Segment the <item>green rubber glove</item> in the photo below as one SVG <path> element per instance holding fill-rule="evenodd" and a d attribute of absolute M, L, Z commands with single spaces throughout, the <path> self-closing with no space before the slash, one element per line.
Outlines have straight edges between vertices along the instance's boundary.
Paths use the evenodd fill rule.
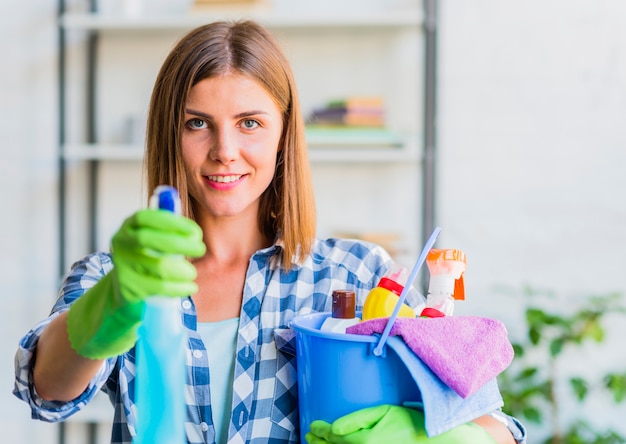
<path fill-rule="evenodd" d="M 311 422 L 310 431 L 305 437 L 308 444 L 415 444 L 423 443 L 438 444 L 496 444 L 495 439 L 480 426 L 471 422 L 457 427 L 449 431 L 431 438 L 427 437 L 424 424 L 424 415 L 422 411 L 399 406 L 385 404 L 356 411 L 340 418 L 331 424 L 321 420 Z"/>
<path fill-rule="evenodd" d="M 90 359 L 102 359 L 121 354 L 133 347 L 137 339 L 137 330 L 141 322 L 145 306 L 145 299 L 153 295 L 173 297 L 185 297 L 197 292 L 195 267 L 185 257 L 201 257 L 205 251 L 201 229 L 194 221 L 164 210 L 144 209 L 127 218 L 112 240 L 112 257 L 114 268 L 95 285 L 71 305 L 67 320 L 67 331 L 72 348 L 79 354 Z"/>

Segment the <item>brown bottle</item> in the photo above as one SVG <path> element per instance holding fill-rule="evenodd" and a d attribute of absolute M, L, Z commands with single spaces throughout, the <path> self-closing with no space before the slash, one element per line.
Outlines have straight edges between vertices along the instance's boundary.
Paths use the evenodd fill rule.
<path fill-rule="evenodd" d="M 320 328 L 323 331 L 339 333 L 345 333 L 346 328 L 361 321 L 361 319 L 356 316 L 356 296 L 354 291 L 348 290 L 335 290 L 332 294 L 332 315 L 326 319 Z"/>

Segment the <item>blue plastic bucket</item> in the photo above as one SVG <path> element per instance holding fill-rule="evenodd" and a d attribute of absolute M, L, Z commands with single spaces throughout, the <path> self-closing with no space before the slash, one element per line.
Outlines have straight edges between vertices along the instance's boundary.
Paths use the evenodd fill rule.
<path fill-rule="evenodd" d="M 385 347 L 383 356 L 374 356 L 372 351 L 378 342 L 379 337 L 323 332 L 318 329 L 330 313 L 316 313 L 295 317 L 289 325 L 296 332 L 296 350 L 301 442 L 305 443 L 304 436 L 309 430 L 311 422 L 319 419 L 331 422 L 351 412 L 364 408 L 382 404 L 391 404 L 400 405 L 406 401 L 415 401 L 421 399 L 418 387 L 401 358 L 390 347 Z"/>

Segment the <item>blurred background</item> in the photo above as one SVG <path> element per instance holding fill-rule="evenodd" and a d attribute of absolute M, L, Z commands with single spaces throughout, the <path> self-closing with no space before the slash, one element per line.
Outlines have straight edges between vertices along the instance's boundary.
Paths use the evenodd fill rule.
<path fill-rule="evenodd" d="M 99 0 L 33 1 L 4 0 L 0 6 L 0 90 L 2 157 L 2 266 L 0 274 L 6 304 L 0 322 L 0 425 L 3 443 L 109 442 L 109 411 L 105 403 L 79 415 L 63 427 L 31 420 L 28 406 L 13 397 L 13 356 L 19 339 L 34 323 L 46 316 L 55 300 L 61 273 L 75 260 L 94 249 L 107 249 L 110 237 L 127 215 L 146 204 L 141 167 L 143 129 L 151 87 L 160 64 L 176 40 L 192 27 L 218 19 L 254 18 L 267 25 L 281 42 L 293 66 L 305 116 L 319 212 L 319 235 L 360 237 L 380 243 L 410 268 L 434 225 L 443 228 L 436 247 L 461 249 L 467 254 L 466 300 L 457 303 L 457 313 L 496 317 L 506 324 L 513 342 L 527 343 L 515 370 L 536 369 L 533 377 L 510 391 L 519 408 L 538 408 L 542 424 L 524 419 L 532 433 L 529 443 L 539 442 L 559 428 L 564 432 L 581 417 L 587 422 L 588 437 L 579 442 L 625 442 L 597 440 L 604 434 L 626 435 L 626 403 L 620 402 L 626 388 L 625 317 L 618 311 L 626 294 L 626 3 L 619 0 L 349 0 L 308 2 L 304 0 Z M 540 389 L 536 398 L 520 396 L 523 387 Z M 539 338 L 553 339 L 547 354 Z M 559 400 L 541 400 L 547 392 Z M 527 342 L 530 329 L 537 345 Z"/>

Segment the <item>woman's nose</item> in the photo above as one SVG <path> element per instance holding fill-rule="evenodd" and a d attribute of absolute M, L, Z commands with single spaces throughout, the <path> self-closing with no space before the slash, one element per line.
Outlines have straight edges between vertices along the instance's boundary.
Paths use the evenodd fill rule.
<path fill-rule="evenodd" d="M 236 135 L 230 131 L 222 129 L 216 131 L 214 140 L 211 148 L 209 154 L 211 160 L 225 164 L 229 163 L 235 160 L 238 154 L 237 139 Z"/>

